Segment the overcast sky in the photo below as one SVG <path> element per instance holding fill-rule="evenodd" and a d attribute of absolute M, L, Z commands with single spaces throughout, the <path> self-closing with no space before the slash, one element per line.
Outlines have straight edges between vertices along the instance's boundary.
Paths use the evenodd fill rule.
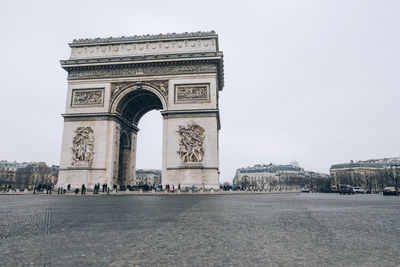
<path fill-rule="evenodd" d="M 349 0 L 315 1 L 207 1 L 132 1 L 31 1 L 1 0 L 0 5 L 0 27 L 1 31 L 0 54 L 0 159 L 23 161 L 45 161 L 51 164 L 59 164 L 63 124 L 62 114 L 65 108 L 67 88 L 67 73 L 60 67 L 59 60 L 69 58 L 70 50 L 67 43 L 76 38 L 112 37 L 160 33 L 215 30 L 219 36 L 220 50 L 224 51 L 225 75 L 225 86 L 220 95 L 220 104 L 222 128 L 220 132 L 220 181 L 231 181 L 237 168 L 263 163 L 287 164 L 296 159 L 304 169 L 328 173 L 331 164 L 356 160 L 398 156 L 400 144 L 399 104 L 400 90 L 400 1 L 353 1 Z M 137 164 L 139 168 L 161 168 L 162 117 L 158 111 L 152 111 L 142 118 L 139 128 Z"/>

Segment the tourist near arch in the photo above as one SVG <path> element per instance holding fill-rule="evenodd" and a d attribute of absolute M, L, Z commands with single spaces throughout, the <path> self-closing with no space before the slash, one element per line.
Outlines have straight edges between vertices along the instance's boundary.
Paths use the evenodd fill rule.
<path fill-rule="evenodd" d="M 68 73 L 68 89 L 64 126 L 58 186 L 69 184 L 73 187 L 79 187 L 83 184 L 90 188 L 98 183 L 112 185 L 130 185 L 135 180 L 137 135 L 139 131 L 138 124 L 142 116 L 152 110 L 160 110 L 163 117 L 162 180 L 163 187 L 167 184 L 185 187 L 219 188 L 219 160 L 218 135 L 220 128 L 218 97 L 224 85 L 223 74 L 223 53 L 219 50 L 217 33 L 211 32 L 180 33 L 113 38 L 79 39 L 70 43 L 71 55 L 69 59 L 61 61 L 61 65 Z"/>

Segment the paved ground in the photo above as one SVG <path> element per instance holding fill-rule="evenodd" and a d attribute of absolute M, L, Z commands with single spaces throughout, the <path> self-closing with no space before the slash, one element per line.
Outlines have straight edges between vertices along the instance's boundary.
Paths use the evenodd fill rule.
<path fill-rule="evenodd" d="M 400 197 L 384 197 L 380 195 L 364 195 L 342 196 L 334 194 L 260 194 L 256 195 L 133 195 L 117 196 L 21 195 L 0 195 L 0 266 L 58 266 L 63 265 L 74 266 L 193 265 L 199 266 L 230 265 L 381 265 L 389 266 L 400 265 Z"/>

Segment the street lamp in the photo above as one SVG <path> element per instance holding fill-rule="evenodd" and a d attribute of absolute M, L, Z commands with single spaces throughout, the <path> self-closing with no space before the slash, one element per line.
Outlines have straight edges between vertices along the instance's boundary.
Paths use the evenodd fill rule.
<path fill-rule="evenodd" d="M 398 168 L 397 170 L 398 164 L 396 163 L 394 164 L 395 168 L 395 193 L 397 197 L 399 195 L 398 186 Z"/>

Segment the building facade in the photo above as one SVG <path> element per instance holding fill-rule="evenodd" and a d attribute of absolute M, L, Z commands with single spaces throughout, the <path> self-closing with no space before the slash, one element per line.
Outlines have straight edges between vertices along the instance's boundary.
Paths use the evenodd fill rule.
<path fill-rule="evenodd" d="M 152 186 L 155 184 L 158 186 L 162 184 L 162 179 L 161 181 L 162 174 L 161 170 L 153 169 L 137 169 L 136 172 L 136 177 L 135 181 L 134 186 L 141 186 L 145 185 Z"/>
<path fill-rule="evenodd" d="M 58 173 L 58 166 L 54 165 L 49 167 L 46 163 L 42 162 L 26 162 L 22 163 L 16 162 L 10 162 L 3 160 L 0 163 L 0 185 L 4 188 L 11 186 L 15 188 L 23 188 L 32 189 L 35 185 L 42 184 L 49 184 L 53 186 L 57 183 Z"/>
<path fill-rule="evenodd" d="M 17 168 L 17 163 L 15 162 L 10 162 L 3 160 L 1 160 L 0 163 L 0 179 L 1 183 L 6 185 L 10 184 L 14 184 L 16 176 L 15 176 Z"/>
<path fill-rule="evenodd" d="M 237 170 L 233 181 L 233 188 L 243 190 L 281 191 L 287 192 L 294 191 L 299 191 L 304 187 L 317 191 L 325 191 L 329 186 L 329 176 L 330 175 L 307 171 L 297 166 L 287 165 L 276 165 L 271 163 L 267 165 L 263 164 L 259 164 L 251 167 L 241 168 Z"/>
<path fill-rule="evenodd" d="M 337 189 L 340 184 L 346 184 L 354 186 L 359 186 L 363 187 L 368 191 L 375 193 L 380 192 L 387 186 L 395 186 L 399 179 L 400 173 L 400 157 L 395 157 L 391 158 L 373 159 L 362 161 L 351 161 L 347 163 L 335 164 L 330 167 L 331 181 L 332 189 Z"/>

